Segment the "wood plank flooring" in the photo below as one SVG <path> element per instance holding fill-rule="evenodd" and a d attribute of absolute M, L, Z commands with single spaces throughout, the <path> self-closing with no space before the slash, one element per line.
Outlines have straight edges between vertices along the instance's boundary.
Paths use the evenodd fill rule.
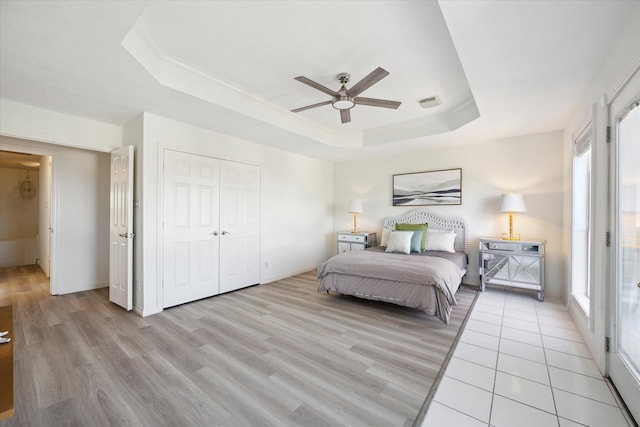
<path fill-rule="evenodd" d="M 13 304 L 15 339 L 15 416 L 0 423 L 0 427 L 73 425 L 86 426 L 408 426 L 413 424 L 477 292 L 463 287 L 456 296 L 460 304 L 454 308 L 450 326 L 417 310 L 332 294 L 318 293 L 313 272 L 168 309 L 160 314 L 144 318 L 109 303 L 106 289 L 53 297 L 48 295 L 48 282 L 37 266 L 0 270 L 0 305 Z"/>

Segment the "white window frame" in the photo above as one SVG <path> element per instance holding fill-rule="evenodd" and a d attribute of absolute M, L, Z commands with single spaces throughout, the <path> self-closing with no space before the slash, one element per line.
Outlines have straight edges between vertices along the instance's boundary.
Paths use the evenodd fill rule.
<path fill-rule="evenodd" d="M 592 282 L 591 277 L 591 250 L 593 223 L 592 225 L 593 209 L 592 203 L 593 185 L 593 154 L 592 145 L 594 133 L 593 122 L 589 122 L 574 140 L 573 149 L 572 200 L 572 234 L 571 295 L 581 308 L 586 316 L 590 318 L 590 299 Z"/>

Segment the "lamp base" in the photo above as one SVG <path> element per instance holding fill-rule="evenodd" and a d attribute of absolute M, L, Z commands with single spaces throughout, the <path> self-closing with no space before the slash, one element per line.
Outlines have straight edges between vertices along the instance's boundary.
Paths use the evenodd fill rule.
<path fill-rule="evenodd" d="M 520 239 L 520 234 L 518 233 L 511 233 L 513 234 L 506 233 L 502 233 L 502 240 L 519 241 Z"/>

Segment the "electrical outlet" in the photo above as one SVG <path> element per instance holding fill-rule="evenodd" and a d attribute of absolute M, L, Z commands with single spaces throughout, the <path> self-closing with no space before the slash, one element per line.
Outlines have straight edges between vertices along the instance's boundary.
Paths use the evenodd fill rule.
<path fill-rule="evenodd" d="M 140 282 L 138 279 L 136 282 L 136 292 L 138 292 L 139 294 L 140 290 Z"/>
<path fill-rule="evenodd" d="M 267 261 L 265 261 L 264 264 L 265 269 L 267 269 L 269 266 L 269 262 Z"/>

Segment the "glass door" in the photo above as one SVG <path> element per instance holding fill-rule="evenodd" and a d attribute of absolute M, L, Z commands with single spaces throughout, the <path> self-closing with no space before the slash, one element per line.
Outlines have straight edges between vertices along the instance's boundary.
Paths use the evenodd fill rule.
<path fill-rule="evenodd" d="M 613 189 L 612 206 L 613 233 L 612 270 L 613 276 L 612 297 L 610 303 L 611 345 L 608 361 L 609 375 L 629 408 L 636 421 L 640 421 L 640 345 L 640 71 L 636 73 L 611 105 L 610 115 L 613 147 L 612 164 Z"/>

